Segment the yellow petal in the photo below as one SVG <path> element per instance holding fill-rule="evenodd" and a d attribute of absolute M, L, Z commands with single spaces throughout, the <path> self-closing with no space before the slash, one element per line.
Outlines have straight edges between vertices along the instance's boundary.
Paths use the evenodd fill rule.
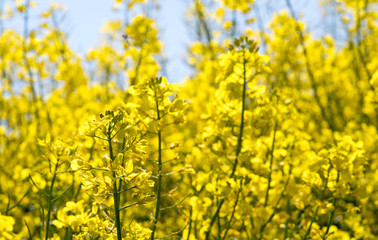
<path fill-rule="evenodd" d="M 128 172 L 128 174 L 132 172 L 133 170 L 133 162 L 134 161 L 130 160 L 126 163 L 125 170 L 127 174 Z"/>

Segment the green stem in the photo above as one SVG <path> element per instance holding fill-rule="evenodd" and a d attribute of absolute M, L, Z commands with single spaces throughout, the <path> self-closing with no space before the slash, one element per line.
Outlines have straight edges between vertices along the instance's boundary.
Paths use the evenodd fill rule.
<path fill-rule="evenodd" d="M 204 30 L 207 42 L 209 45 L 210 46 L 212 40 L 212 36 L 211 31 L 209 28 L 208 24 L 206 23 L 205 14 L 205 13 L 197 6 L 202 3 L 200 3 L 197 0 L 196 2 L 196 14 L 197 14 L 198 20 L 202 26 L 203 30 Z"/>
<path fill-rule="evenodd" d="M 121 226 L 120 215 L 119 204 L 120 200 L 118 192 L 117 183 L 116 174 L 117 173 L 113 172 L 113 178 L 114 182 L 113 187 L 113 195 L 114 205 L 115 217 L 115 221 L 117 232 L 117 238 L 118 240 L 122 240 L 122 235 Z M 107 139 L 109 147 L 109 152 L 111 160 L 112 161 L 114 161 L 115 157 L 114 157 L 112 145 L 111 130 L 111 124 L 109 124 Z"/>
<path fill-rule="evenodd" d="M 306 240 L 311 231 L 311 229 L 313 222 L 314 222 L 318 212 L 319 208 L 319 206 L 317 206 L 313 215 L 311 219 L 310 225 L 309 226 L 306 232 L 306 233 L 302 239 L 302 240 Z M 325 193 L 327 186 L 331 169 L 332 169 L 332 165 L 331 164 L 328 170 L 327 177 L 324 184 L 321 196 L 320 201 L 323 202 Z"/>
<path fill-rule="evenodd" d="M 39 126 L 39 114 L 37 102 L 38 98 L 34 85 L 33 79 L 33 75 L 29 61 L 27 57 L 28 53 L 27 44 L 27 40 L 29 32 L 28 26 L 29 20 L 29 14 L 30 0 L 29 0 L 25 3 L 24 24 L 24 29 L 23 50 L 23 59 L 25 63 L 25 67 L 26 66 L 29 79 L 29 86 L 31 91 L 35 109 L 34 110 L 37 121 L 37 125 Z"/>
<path fill-rule="evenodd" d="M 283 240 L 286 240 L 287 239 L 288 231 L 288 226 L 289 222 L 290 221 L 286 220 L 285 225 L 285 230 Z"/>
<path fill-rule="evenodd" d="M 159 127 L 158 132 L 158 172 L 157 191 L 157 199 L 156 204 L 155 215 L 153 221 L 153 226 L 151 236 L 151 240 L 155 239 L 154 238 L 157 225 L 159 217 L 160 212 L 161 196 L 162 176 L 162 142 L 161 131 Z M 157 115 L 157 119 L 159 122 L 161 118 L 159 108 L 159 104 L 156 93 L 156 88 L 155 90 L 155 100 Z"/>
<path fill-rule="evenodd" d="M 48 240 L 49 232 L 50 221 L 51 213 L 53 206 L 53 189 L 57 174 L 56 174 L 59 163 L 59 157 L 56 162 L 54 171 L 50 186 L 49 194 L 48 199 L 48 211 L 47 215 L 46 230 L 46 234 L 45 239 Z"/>
<path fill-rule="evenodd" d="M 270 223 L 277 212 L 279 208 L 279 205 L 284 196 L 288 185 L 290 180 L 291 170 L 289 170 L 289 175 L 286 181 L 283 191 L 282 191 L 278 200 L 277 203 L 276 203 L 272 213 L 266 222 L 261 226 L 260 231 L 260 235 L 259 239 L 262 239 L 265 228 L 268 224 L 269 223 Z"/>
<path fill-rule="evenodd" d="M 245 103 L 247 82 L 246 75 L 246 65 L 245 52 L 243 55 L 243 83 L 242 104 L 241 119 L 240 126 L 240 130 L 238 138 L 237 146 L 236 151 L 236 156 L 232 172 L 229 178 L 233 178 L 236 171 L 237 166 L 238 162 L 238 155 L 240 154 L 242 147 L 242 140 L 244 125 L 244 121 Z M 209 227 L 206 232 L 206 237 L 204 239 L 209 240 L 211 231 L 211 229 L 215 221 L 218 216 L 221 209 L 224 203 L 225 199 L 223 198 L 219 202 L 216 210 L 211 220 Z"/>
<path fill-rule="evenodd" d="M 29 239 L 32 240 L 33 240 L 33 237 L 30 230 L 29 225 L 28 225 L 26 220 L 24 218 L 24 221 L 27 227 L 28 231 Z"/>
<path fill-rule="evenodd" d="M 189 227 L 188 231 L 187 240 L 191 239 L 190 238 L 191 231 L 192 225 L 192 215 L 193 211 L 191 206 L 190 211 Z"/>
<path fill-rule="evenodd" d="M 120 219 L 119 202 L 119 197 L 117 189 L 117 180 L 115 179 L 116 175 L 114 171 L 113 175 L 114 179 L 113 194 L 115 195 L 113 196 L 114 202 L 114 207 L 115 215 L 116 219 L 117 237 L 118 240 L 122 240 L 121 223 Z"/>
<path fill-rule="evenodd" d="M 247 88 L 246 69 L 246 64 L 245 53 L 243 53 L 243 83 L 242 102 L 241 120 L 240 125 L 240 130 L 238 138 L 236 153 L 235 163 L 234 163 L 232 172 L 230 176 L 230 178 L 233 178 L 235 173 L 238 162 L 238 157 L 241 151 L 242 147 L 242 141 L 244 125 L 244 120 L 245 106 L 246 92 Z"/>
<path fill-rule="evenodd" d="M 243 181 L 240 182 L 240 187 L 238 191 L 234 206 L 233 205 L 233 210 L 229 221 L 228 222 L 225 233 L 222 239 L 223 240 L 225 240 L 228 232 L 231 226 L 233 218 L 234 218 L 234 215 L 236 211 L 236 207 L 238 203 L 240 195 L 242 188 Z"/>
<path fill-rule="evenodd" d="M 320 95 L 319 97 L 318 85 L 316 81 L 315 76 L 311 68 L 310 63 L 309 56 L 305 42 L 305 40 L 303 32 L 297 22 L 297 18 L 293 8 L 290 0 L 286 0 L 286 4 L 293 18 L 296 22 L 295 26 L 296 30 L 299 35 L 300 45 L 302 46 L 303 50 L 303 54 L 305 58 L 306 70 L 308 76 L 310 80 L 311 86 L 314 92 L 314 97 L 317 104 L 320 109 L 322 117 L 326 122 L 331 131 L 334 132 L 335 130 L 333 119 L 329 118 L 328 116 L 325 108 L 321 102 Z"/>
<path fill-rule="evenodd" d="M 25 193 L 13 206 L 9 206 L 10 202 L 8 200 L 8 205 L 6 210 L 1 213 L 3 214 L 8 215 L 9 212 L 13 209 L 20 205 L 20 204 L 23 200 L 29 193 L 30 191 L 30 186 L 27 191 Z"/>
<path fill-rule="evenodd" d="M 271 186 L 272 174 L 272 169 L 274 153 L 275 142 L 277 127 L 277 119 L 275 122 L 273 137 L 271 149 L 270 154 L 270 169 L 268 179 L 268 184 L 266 192 L 264 207 L 266 207 L 268 203 L 269 195 L 269 191 Z"/>
<path fill-rule="evenodd" d="M 120 194 L 122 191 L 122 178 L 119 178 L 119 182 L 118 191 L 119 197 L 120 199 Z M 126 142 L 126 138 L 123 138 L 122 149 L 123 152 L 125 149 Z M 124 167 L 125 162 L 125 158 L 123 155 L 122 163 L 122 167 Z"/>
<path fill-rule="evenodd" d="M 216 56 L 216 55 L 213 48 L 211 44 L 212 38 L 211 30 L 209 27 L 208 23 L 206 22 L 205 13 L 200 9 L 196 3 L 201 4 L 197 1 L 199 0 L 196 0 L 195 3 L 196 8 L 195 9 L 197 17 L 197 19 L 199 23 L 199 27 L 203 29 L 209 49 L 211 55 L 211 59 L 214 60 Z M 202 35 L 200 32 L 199 35 Z"/>
<path fill-rule="evenodd" d="M 329 218 L 327 222 L 327 228 L 323 238 L 325 239 L 325 238 L 328 233 L 332 223 L 336 207 L 335 205 L 336 205 L 337 198 L 334 198 L 332 202 L 334 208 L 331 212 Z M 340 175 L 340 173 L 338 170 L 337 175 L 336 184 L 338 184 Z"/>

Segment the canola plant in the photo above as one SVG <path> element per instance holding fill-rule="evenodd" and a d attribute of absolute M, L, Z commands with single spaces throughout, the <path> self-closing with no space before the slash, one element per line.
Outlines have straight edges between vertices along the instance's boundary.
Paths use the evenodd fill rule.
<path fill-rule="evenodd" d="M 0 45 L 0 239 L 206 239 L 244 239 L 248 240 L 279 239 L 357 239 L 378 239 L 378 25 L 377 0 L 321 0 L 330 33 L 316 38 L 300 18 L 294 1 L 281 1 L 285 9 L 274 13 L 266 26 L 261 21 L 261 1 L 245 0 L 191 0 L 187 12 L 187 22 L 194 34 L 185 59 L 193 71 L 182 83 L 172 83 L 161 75 L 164 69 L 164 46 L 159 36 L 160 31 L 151 12 L 159 11 L 159 1 L 135 0 L 117 0 L 114 7 L 128 13 L 127 19 L 108 21 L 102 29 L 105 42 L 83 56 L 70 49 L 67 34 L 61 29 L 59 19 L 65 7 L 54 3 L 49 10 L 39 15 L 40 25 L 33 29 L 29 24 L 36 2 L 28 1 L 6 1 L 1 15 L 2 23 L 14 18 L 23 19 L 23 32 L 1 26 Z"/>

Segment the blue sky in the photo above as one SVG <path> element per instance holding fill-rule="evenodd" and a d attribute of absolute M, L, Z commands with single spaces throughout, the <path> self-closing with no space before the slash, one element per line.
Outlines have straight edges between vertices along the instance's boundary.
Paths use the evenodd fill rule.
<path fill-rule="evenodd" d="M 112 10 L 115 1 L 111 0 L 54 0 L 67 7 L 64 19 L 60 24 L 60 28 L 68 33 L 70 46 L 77 52 L 84 55 L 88 50 L 101 44 L 101 28 L 107 20 L 124 19 L 123 7 L 116 11 Z M 185 52 L 189 41 L 189 37 L 186 30 L 185 15 L 187 5 L 186 0 L 161 0 L 161 7 L 159 11 L 154 13 L 154 18 L 158 20 L 158 24 L 160 31 L 160 37 L 164 44 L 164 49 L 168 59 L 167 66 L 167 73 L 171 81 L 177 82 L 180 81 L 189 74 L 189 69 L 184 60 Z M 39 14 L 48 9 L 52 1 L 46 0 L 37 0 L 37 7 L 30 9 L 30 29 L 37 27 L 40 23 Z M 4 22 L 4 27 L 15 29 L 22 33 L 23 30 L 23 20 L 22 16 L 18 15 Z M 6 0 L 0 0 L 2 6 L 12 1 Z"/>
<path fill-rule="evenodd" d="M 54 2 L 61 3 L 67 7 L 64 21 L 61 24 L 61 28 L 66 32 L 68 32 L 70 45 L 76 52 L 83 54 L 88 50 L 97 46 L 101 43 L 101 34 L 100 30 L 106 20 L 117 19 L 123 19 L 123 11 L 113 11 L 114 0 L 55 0 Z M 185 54 L 188 44 L 191 40 L 185 21 L 185 16 L 188 4 L 192 0 L 159 0 L 161 7 L 160 11 L 156 12 L 154 16 L 157 20 L 160 29 L 161 39 L 164 43 L 164 49 L 168 60 L 167 69 L 167 73 L 170 80 L 175 82 L 180 81 L 191 73 L 185 62 Z M 302 12 L 307 25 L 311 29 L 316 29 L 321 18 L 322 13 L 319 8 L 317 0 L 291 0 L 297 12 Z M 285 8 L 285 0 L 256 0 L 260 7 L 265 23 L 269 22 L 269 12 L 275 12 Z M 49 4 L 53 1 L 45 0 L 36 0 L 38 6 L 30 11 L 31 18 L 30 29 L 39 24 L 33 19 L 38 19 L 38 15 L 43 11 L 49 8 Z M 5 23 L 5 27 L 12 28 L 22 31 L 23 28 L 21 16 Z M 3 4 L 9 2 L 9 0 L 0 0 Z"/>
<path fill-rule="evenodd" d="M 94 47 L 100 43 L 101 36 L 100 29 L 107 19 L 123 19 L 122 7 L 119 11 L 113 11 L 114 1 L 108 0 L 61 0 L 59 1 L 68 7 L 68 17 L 72 30 L 70 38 L 70 42 L 73 48 L 79 52 L 83 53 L 89 49 Z M 161 10 L 155 14 L 160 30 L 161 38 L 164 43 L 164 49 L 166 53 L 168 61 L 167 66 L 167 73 L 171 81 L 177 82 L 184 78 L 184 76 L 189 74 L 189 70 L 184 61 L 185 47 L 187 45 L 189 37 L 185 28 L 185 19 L 186 3 L 182 0 L 161 0 Z"/>

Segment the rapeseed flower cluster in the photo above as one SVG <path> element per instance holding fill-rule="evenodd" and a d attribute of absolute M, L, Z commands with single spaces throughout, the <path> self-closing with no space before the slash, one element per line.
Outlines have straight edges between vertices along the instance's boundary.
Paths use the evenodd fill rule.
<path fill-rule="evenodd" d="M 377 1 L 320 1 L 333 31 L 319 38 L 315 37 L 298 17 L 291 1 L 285 0 L 286 10 L 274 14 L 267 29 L 261 22 L 258 7 L 262 2 L 250 0 L 192 0 L 187 12 L 188 25 L 194 27 L 194 39 L 188 48 L 187 61 L 193 72 L 183 83 L 169 83 L 169 79 L 159 76 L 164 70 L 164 46 L 159 37 L 160 31 L 151 12 L 159 11 L 159 1 L 116 0 L 113 8 L 127 10 L 127 18 L 109 21 L 103 27 L 104 42 L 82 57 L 70 48 L 67 37 L 58 21 L 65 7 L 55 4 L 39 16 L 41 22 L 37 29 L 29 28 L 29 17 L 37 1 L 6 1 L 0 19 L 22 18 L 25 26 L 23 34 L 8 28 L 0 29 L 0 239 L 189 239 L 262 239 L 376 239 L 378 235 L 378 84 L 378 26 Z M 250 28 L 257 22 L 258 30 Z"/>

